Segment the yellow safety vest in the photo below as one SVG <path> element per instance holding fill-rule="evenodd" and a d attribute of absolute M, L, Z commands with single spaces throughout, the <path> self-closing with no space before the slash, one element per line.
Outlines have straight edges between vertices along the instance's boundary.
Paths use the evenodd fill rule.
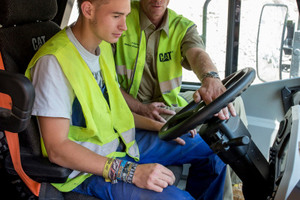
<path fill-rule="evenodd" d="M 180 15 L 178 15 L 172 10 L 168 9 L 169 19 L 169 37 L 165 32 L 161 31 L 158 48 L 157 61 L 157 72 L 159 85 L 164 101 L 170 106 L 185 106 L 187 103 L 182 97 L 178 96 L 181 88 L 182 78 L 182 69 L 181 62 L 182 58 L 180 50 L 180 44 L 186 32 L 194 23 Z M 140 31 L 139 12 L 140 7 L 139 2 L 132 2 L 131 13 L 130 13 L 126 20 L 127 24 L 127 30 L 119 40 L 116 45 L 116 53 L 115 55 L 116 69 L 118 76 L 118 80 L 121 86 L 136 99 L 143 73 L 146 57 L 146 39 L 144 31 Z"/>
<path fill-rule="evenodd" d="M 139 160 L 139 152 L 137 144 L 135 140 L 135 132 L 133 116 L 124 99 L 121 93 L 117 82 L 111 45 L 103 41 L 100 46 L 101 54 L 99 59 L 101 68 L 106 85 L 109 97 L 109 106 L 105 99 L 100 88 L 86 63 L 81 57 L 78 51 L 69 39 L 64 29 L 57 34 L 41 47 L 30 62 L 25 74 L 31 81 L 30 70 L 42 56 L 49 54 L 55 55 L 65 75 L 73 88 L 74 92 L 80 103 L 86 122 L 86 127 L 70 126 L 68 137 L 69 139 L 78 143 L 100 155 L 108 157 L 124 157 L 126 153 L 137 161 Z M 79 172 L 74 170 L 70 175 L 66 183 L 60 184 L 52 184 L 61 191 L 67 192 L 72 190 L 83 182 L 87 178 L 92 175 L 87 173 Z M 116 152 L 119 142 L 119 138 L 121 138 L 126 147 L 126 152 Z"/>

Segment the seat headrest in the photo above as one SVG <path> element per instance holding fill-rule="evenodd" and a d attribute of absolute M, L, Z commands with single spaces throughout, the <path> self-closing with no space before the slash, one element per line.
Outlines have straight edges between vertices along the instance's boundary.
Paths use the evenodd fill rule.
<path fill-rule="evenodd" d="M 57 10 L 57 4 L 56 0 L 1 0 L 0 3 L 0 24 L 4 27 L 21 24 L 29 23 L 39 21 L 51 20 L 55 17 Z"/>

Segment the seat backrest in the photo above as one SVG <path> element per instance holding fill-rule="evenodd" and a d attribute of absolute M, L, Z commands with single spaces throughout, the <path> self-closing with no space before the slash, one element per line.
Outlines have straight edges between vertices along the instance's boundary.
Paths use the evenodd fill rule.
<path fill-rule="evenodd" d="M 60 30 L 60 27 L 55 23 L 51 21 L 55 16 L 57 11 L 57 4 L 56 0 L 0 0 L 0 51 L 6 71 L 16 73 L 24 74 L 25 71 L 31 59 L 40 46 L 41 46 L 56 33 Z M 41 153 L 40 148 L 39 132 L 37 126 L 36 119 L 32 118 L 30 121 L 30 125 L 23 131 L 19 134 L 21 147 L 21 152 L 23 151 L 37 155 Z M 10 91 L 13 93 L 18 91 Z"/>
<path fill-rule="evenodd" d="M 33 193 L 41 199 L 52 199 L 54 194 L 56 199 L 61 199 L 62 194 L 58 193 L 56 189 L 52 190 L 47 183 L 52 182 L 60 183 L 65 182 L 72 170 L 61 167 L 49 162 L 48 158 L 43 158 L 41 154 L 40 141 L 40 136 L 39 131 L 35 117 L 31 117 L 30 123 L 28 126 L 22 122 L 22 117 L 12 122 L 7 123 L 6 117 L 10 115 L 15 105 L 9 105 L 13 108 L 6 108 L 7 104 L 3 106 L 2 101 L 5 97 L 9 97 L 13 104 L 22 105 L 21 114 L 24 114 L 24 110 L 31 110 L 32 104 L 34 100 L 34 92 L 24 91 L 24 87 L 20 88 L 27 94 L 23 95 L 18 95 L 19 88 L 14 88 L 6 82 L 11 83 L 11 74 L 19 73 L 19 75 L 24 73 L 30 61 L 38 49 L 49 39 L 60 30 L 59 26 L 51 20 L 55 17 L 57 10 L 57 0 L 0 0 L 0 54 L 3 60 L 5 71 L 0 70 L 0 152 L 1 154 L 1 144 L 3 141 L 3 134 L 1 131 L 6 131 L 19 132 L 19 137 L 21 152 L 22 165 L 25 172 L 31 179 L 35 179 L 29 183 L 43 183 L 37 187 L 26 184 Z M 71 192 L 65 194 L 65 199 L 74 199 L 96 200 L 96 198 L 84 195 L 74 194 Z M 28 79 L 20 76 L 19 77 L 13 76 L 16 77 L 16 85 L 27 86 L 33 88 Z M 11 159 L 5 159 L 5 168 L 10 173 L 14 173 L 15 166 L 11 166 Z M 45 182 L 47 186 L 37 192 L 36 188 L 42 188 Z M 16 112 L 20 113 L 18 107 Z M 20 132 L 14 130 L 24 130 Z M 25 131 L 22 127 L 26 127 Z"/>
<path fill-rule="evenodd" d="M 51 21 L 55 16 L 57 11 L 57 5 L 56 0 L 48 0 L 44 1 L 38 0 L 0 0 L 0 24 L 3 28 L 0 28 L 0 49 L 7 71 L 20 73 L 24 73 L 30 60 L 38 49 L 43 44 L 56 33 L 61 29 L 58 25 Z"/>

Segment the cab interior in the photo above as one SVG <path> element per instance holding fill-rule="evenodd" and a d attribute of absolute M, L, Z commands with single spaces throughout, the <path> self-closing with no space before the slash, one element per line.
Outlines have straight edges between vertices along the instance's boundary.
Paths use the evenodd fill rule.
<path fill-rule="evenodd" d="M 72 193 L 60 193 L 50 183 L 55 182 L 60 183 L 66 180 L 71 171 L 54 164 L 42 156 L 40 146 L 40 136 L 37 122 L 35 117 L 31 116 L 31 111 L 34 100 L 34 90 L 30 82 L 23 74 L 30 60 L 39 47 L 52 36 L 68 24 L 76 0 L 50 0 L 46 1 L 32 0 L 28 1 L 12 0 L 1 0 L 0 5 L 0 68 L 0 191 L 1 199 L 80 199 L 95 200 L 96 198 Z M 242 95 L 249 124 L 247 128 L 235 121 L 221 122 L 217 120 L 208 120 L 204 133 L 210 133 L 205 141 L 213 147 L 217 143 L 227 142 L 247 135 L 251 141 L 246 144 L 240 143 L 229 148 L 215 150 L 225 163 L 231 164 L 247 187 L 244 194 L 245 199 L 253 199 L 253 193 L 256 199 L 298 199 L 300 195 L 300 174 L 299 170 L 300 162 L 300 131 L 299 127 L 300 117 L 299 105 L 300 101 L 300 87 L 298 51 L 298 28 L 294 27 L 292 37 L 285 32 L 288 28 L 286 19 L 282 41 L 282 51 L 289 50 L 292 56 L 289 66 L 280 63 L 280 67 L 272 69 L 279 74 L 276 80 L 267 81 L 262 77 L 265 73 L 257 66 L 251 66 L 255 71 L 255 80 L 260 79 L 260 83 L 245 86 L 243 93 L 237 92 L 236 96 Z M 227 27 L 225 63 L 223 71 L 226 77 L 240 70 L 236 45 L 242 35 L 235 37 L 235 33 L 239 28 L 236 20 L 237 8 L 248 1 L 228 0 Z M 189 166 L 175 166 L 173 170 L 178 174 L 177 185 L 184 189 L 184 182 Z M 252 168 L 259 177 L 263 176 L 264 184 L 247 179 Z M 194 90 L 200 86 L 200 82 L 184 82 L 182 90 Z M 237 152 L 242 154 L 246 161 L 234 162 L 231 156 Z M 202 26 L 202 36 L 208 41 L 210 35 L 204 35 L 206 27 Z M 206 0 L 203 4 L 203 14 L 211 1 Z M 224 136 L 214 140 L 209 139 L 214 134 L 220 134 Z M 297 0 L 294 5 L 299 17 L 299 1 Z M 229 127 L 229 132 L 225 133 L 221 131 L 222 127 Z M 280 75 L 289 72 L 288 78 Z M 255 144 L 254 151 L 249 144 Z M 251 152 L 258 152 L 251 158 Z M 203 25 L 210 21 L 203 21 Z M 260 55 L 258 49 L 256 54 Z M 293 42 L 288 43 L 288 39 Z"/>

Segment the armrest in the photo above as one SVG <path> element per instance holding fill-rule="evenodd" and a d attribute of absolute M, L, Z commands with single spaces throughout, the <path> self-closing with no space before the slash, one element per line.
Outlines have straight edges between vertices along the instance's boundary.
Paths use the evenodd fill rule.
<path fill-rule="evenodd" d="M 72 170 L 65 168 L 62 167 L 52 163 L 47 158 L 39 156 L 27 155 L 22 155 L 21 157 L 22 167 L 26 174 L 34 180 L 38 182 L 59 183 L 64 183 L 67 179 Z M 17 175 L 16 171 L 14 169 L 10 156 L 7 156 L 5 160 L 5 167 L 8 173 L 10 174 Z"/>
<path fill-rule="evenodd" d="M 31 83 L 24 75 L 8 72 L 9 71 L 0 70 L 0 93 L 8 95 L 11 99 L 12 102 L 11 109 L 0 107 L 0 130 L 5 130 L 16 133 L 19 133 L 25 130 L 30 122 L 31 116 L 31 112 L 33 105 L 35 96 L 34 89 Z M 66 181 L 68 177 L 71 172 L 71 170 L 59 166 L 52 163 L 46 158 L 45 158 L 40 155 L 32 155 L 25 153 L 21 153 L 21 161 L 23 169 L 27 175 L 33 179 L 38 182 L 49 182 L 62 183 Z M 12 162 L 10 155 L 8 155 L 5 160 L 5 167 L 8 173 L 17 175 Z M 30 138 L 32 141 L 35 133 L 31 132 L 29 134 L 34 135 Z M 36 134 L 37 136 L 40 134 Z"/>
<path fill-rule="evenodd" d="M 6 94 L 11 97 L 12 102 L 12 106 L 11 110 L 6 108 L 0 108 L 0 130 L 6 130 L 12 132 L 20 132 L 24 130 L 27 126 L 31 117 L 31 111 L 33 104 L 35 96 L 34 89 L 31 83 L 24 75 L 20 74 L 11 73 L 0 69 L 0 93 Z"/>

